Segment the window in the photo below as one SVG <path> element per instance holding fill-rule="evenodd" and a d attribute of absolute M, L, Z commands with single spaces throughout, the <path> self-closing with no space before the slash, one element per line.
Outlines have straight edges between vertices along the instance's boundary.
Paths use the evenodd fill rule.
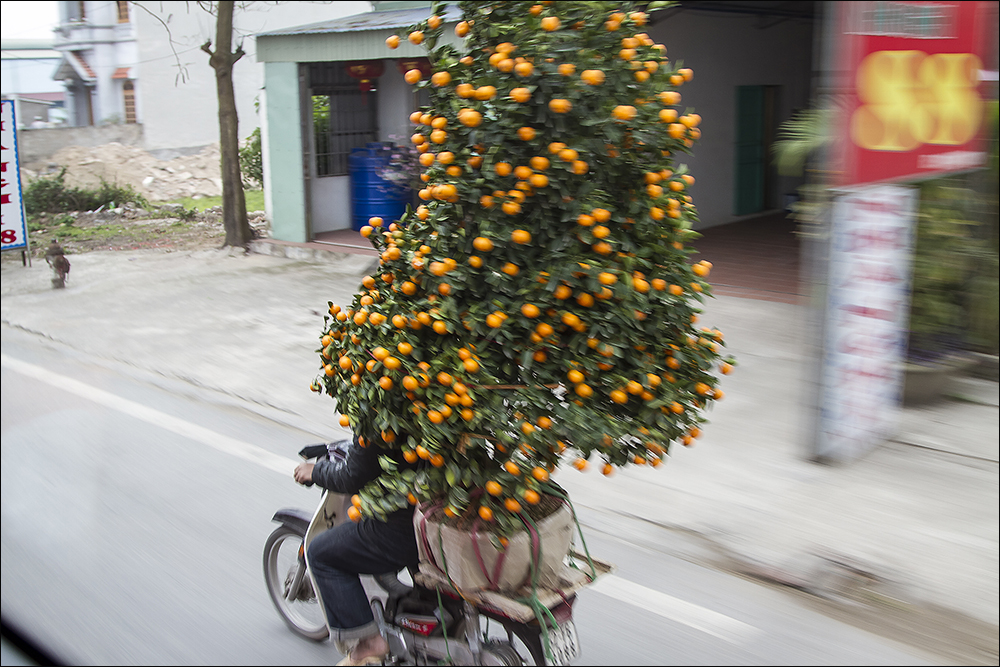
<path fill-rule="evenodd" d="M 312 92 L 312 106 L 314 139 L 313 143 L 317 177 L 349 175 L 348 158 L 352 150 L 378 140 L 378 95 L 375 89 L 365 92 L 359 89 L 359 81 L 348 76 L 342 62 L 312 64 L 309 68 L 309 81 Z"/>
<path fill-rule="evenodd" d="M 120 0 L 116 2 L 117 8 L 118 23 L 129 23 L 129 9 L 127 0 Z"/>
<path fill-rule="evenodd" d="M 124 106 L 125 114 L 125 122 L 128 124 L 133 124 L 137 123 L 135 105 L 135 95 L 133 81 L 125 81 L 123 85 Z"/>

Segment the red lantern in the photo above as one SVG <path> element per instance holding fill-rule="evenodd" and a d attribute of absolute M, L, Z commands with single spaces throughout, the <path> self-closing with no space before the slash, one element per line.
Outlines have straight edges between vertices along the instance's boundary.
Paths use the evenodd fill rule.
<path fill-rule="evenodd" d="M 372 80 L 376 79 L 384 73 L 384 63 L 380 60 L 369 60 L 367 61 L 354 61 L 346 63 L 345 67 L 347 74 L 353 78 L 361 80 L 359 87 L 364 93 L 373 89 Z"/>
<path fill-rule="evenodd" d="M 405 75 L 405 73 L 415 68 L 421 72 L 421 78 L 426 79 L 432 74 L 432 67 L 430 61 L 424 57 L 406 58 L 397 60 L 397 65 L 400 72 Z"/>

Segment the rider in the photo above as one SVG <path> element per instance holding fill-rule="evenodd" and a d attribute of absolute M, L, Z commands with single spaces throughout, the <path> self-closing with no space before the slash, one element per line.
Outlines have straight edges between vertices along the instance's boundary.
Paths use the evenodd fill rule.
<path fill-rule="evenodd" d="M 419 560 L 413 525 L 413 508 L 409 507 L 390 513 L 386 521 L 366 517 L 357 522 L 345 522 L 316 536 L 309 545 L 309 562 L 322 599 L 333 638 L 346 657 L 338 665 L 356 665 L 377 664 L 389 651 L 388 643 L 381 635 L 359 575 L 395 572 L 406 567 L 415 567 Z M 311 482 L 331 491 L 348 494 L 355 493 L 382 473 L 379 456 L 389 456 L 401 467 L 410 467 L 402 458 L 400 449 L 389 450 L 381 438 L 361 440 L 355 435 L 344 459 L 299 464 L 293 474 L 297 483 L 304 484 Z"/>

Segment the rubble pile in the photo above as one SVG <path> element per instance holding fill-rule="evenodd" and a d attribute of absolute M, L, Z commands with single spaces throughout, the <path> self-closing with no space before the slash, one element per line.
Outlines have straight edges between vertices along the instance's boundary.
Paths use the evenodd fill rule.
<path fill-rule="evenodd" d="M 37 177 L 56 173 L 65 166 L 67 185 L 92 187 L 100 184 L 101 180 L 119 184 L 128 184 L 151 201 L 168 201 L 186 197 L 198 198 L 222 195 L 219 147 L 214 144 L 193 155 L 177 157 L 170 160 L 160 160 L 140 148 L 114 143 L 94 147 L 67 146 L 54 153 L 45 171 L 38 172 L 22 169 L 22 178 L 27 182 Z"/>

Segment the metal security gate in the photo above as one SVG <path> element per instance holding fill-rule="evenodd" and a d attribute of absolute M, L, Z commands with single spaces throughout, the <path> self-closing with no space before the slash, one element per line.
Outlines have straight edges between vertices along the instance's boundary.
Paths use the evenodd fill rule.
<path fill-rule="evenodd" d="M 365 146 L 369 142 L 378 141 L 378 90 L 362 91 L 359 87 L 359 81 L 348 76 L 344 62 L 313 63 L 308 66 L 309 85 L 311 96 L 313 127 L 313 150 L 316 177 L 345 176 L 349 173 L 348 158 L 353 148 Z"/>

